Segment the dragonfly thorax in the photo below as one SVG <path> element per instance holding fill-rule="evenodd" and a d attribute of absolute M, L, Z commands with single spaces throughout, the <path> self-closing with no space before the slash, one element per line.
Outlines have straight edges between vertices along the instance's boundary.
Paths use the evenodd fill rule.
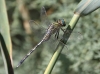
<path fill-rule="evenodd" d="M 65 19 L 60 19 L 56 21 L 58 22 L 57 23 L 61 26 L 63 27 L 67 25 L 66 24 L 64 20 Z"/>

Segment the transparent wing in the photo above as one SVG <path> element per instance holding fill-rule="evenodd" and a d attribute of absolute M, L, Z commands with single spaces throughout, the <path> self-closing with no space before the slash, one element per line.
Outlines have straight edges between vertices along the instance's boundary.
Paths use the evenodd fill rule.
<path fill-rule="evenodd" d="M 64 52 L 62 53 L 67 55 L 69 54 L 67 53 L 71 51 L 69 50 L 73 48 L 75 47 L 75 44 L 82 42 L 84 38 L 84 35 L 83 34 L 79 32 L 75 32 L 73 31 L 70 36 L 66 44 L 65 46 L 66 46 L 65 48 L 64 46 L 65 51 L 64 49 L 62 52 Z M 67 34 L 69 33 L 68 31 Z M 66 49 L 66 48 L 67 47 L 67 50 Z M 68 49 L 69 51 L 68 50 L 67 52 Z"/>
<path fill-rule="evenodd" d="M 79 32 L 75 32 L 73 31 L 70 36 L 67 43 L 63 45 L 65 45 L 65 48 L 66 46 L 68 50 L 68 45 L 67 45 L 69 42 L 78 41 L 76 40 L 80 41 L 84 39 L 84 36 Z M 60 41 L 63 35 L 64 31 L 65 30 L 61 31 L 60 30 L 59 37 L 59 38 L 55 40 Z M 65 34 L 67 34 L 71 31 L 67 31 L 67 33 Z"/>
<path fill-rule="evenodd" d="M 80 40 L 83 40 L 84 36 L 83 37 L 82 33 L 78 32 L 75 32 L 73 31 L 70 36 L 68 40 L 69 41 L 78 40 L 82 41 Z M 66 32 L 69 33 L 69 31 Z"/>
<path fill-rule="evenodd" d="M 40 12 L 40 16 L 41 22 L 39 24 L 33 20 L 30 20 L 30 23 L 29 21 L 31 29 L 34 35 L 38 37 L 39 39 L 41 36 L 41 40 L 43 36 L 50 24 L 50 23 L 47 16 L 46 11 L 44 7 L 42 7 Z"/>
<path fill-rule="evenodd" d="M 37 29 L 39 28 L 39 24 L 33 20 L 30 20 L 29 23 L 32 30 Z"/>
<path fill-rule="evenodd" d="M 77 40 L 75 39 L 79 40 L 82 40 L 84 38 L 82 34 L 83 33 L 77 32 L 75 32 L 73 31 L 70 36 L 68 40 L 75 40 L 73 39 Z M 68 30 L 67 29 L 66 34 L 70 34 L 70 30 Z M 65 29 L 61 28 L 61 29 L 64 34 L 65 30 Z"/>
<path fill-rule="evenodd" d="M 33 38 L 40 41 L 43 37 L 46 31 L 47 30 L 43 28 L 43 27 L 33 20 L 31 20 L 29 21 L 32 33 L 32 35 L 35 37 Z"/>
<path fill-rule="evenodd" d="M 47 15 L 45 8 L 46 7 L 42 7 L 41 10 L 40 14 L 41 22 L 44 24 L 46 24 L 47 28 L 51 23 L 48 18 Z"/>

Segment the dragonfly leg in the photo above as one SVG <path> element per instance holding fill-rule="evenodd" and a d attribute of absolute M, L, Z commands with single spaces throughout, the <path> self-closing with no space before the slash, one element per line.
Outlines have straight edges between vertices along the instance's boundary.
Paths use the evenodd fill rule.
<path fill-rule="evenodd" d="M 61 28 L 62 31 L 65 32 L 65 29 Z"/>
<path fill-rule="evenodd" d="M 61 28 L 61 29 L 65 34 L 65 31 L 68 35 L 69 32 L 70 35 L 70 30 L 67 30 L 67 32 L 65 29 Z"/>
<path fill-rule="evenodd" d="M 59 39 L 56 40 L 60 42 L 64 45 L 65 45 L 65 46 L 68 50 L 67 44 L 64 43 Z"/>
<path fill-rule="evenodd" d="M 55 38 L 58 39 L 59 37 L 59 31 L 58 29 L 55 35 Z"/>

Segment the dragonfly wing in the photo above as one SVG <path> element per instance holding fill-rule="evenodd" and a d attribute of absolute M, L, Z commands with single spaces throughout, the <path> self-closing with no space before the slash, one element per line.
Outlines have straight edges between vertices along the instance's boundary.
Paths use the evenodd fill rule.
<path fill-rule="evenodd" d="M 79 40 L 79 41 L 83 40 L 84 36 L 79 32 L 72 32 L 70 38 L 69 36 L 69 41 L 72 40 L 70 41 L 75 40 Z"/>
<path fill-rule="evenodd" d="M 34 36 L 34 38 L 40 41 L 43 37 L 46 31 L 47 30 L 43 28 L 45 27 L 43 27 L 33 20 L 31 20 L 29 21 L 32 33 L 32 36 Z"/>
<path fill-rule="evenodd" d="M 39 28 L 39 24 L 33 20 L 30 20 L 29 23 L 32 30 L 34 30 L 34 28 L 37 29 Z M 33 28 L 33 26 L 34 26 L 34 27 Z"/>
<path fill-rule="evenodd" d="M 46 24 L 47 28 L 49 24 L 50 25 L 51 24 L 47 16 L 47 14 L 44 6 L 43 8 L 42 6 L 40 14 L 41 22 L 45 24 Z"/>
<path fill-rule="evenodd" d="M 79 32 L 72 32 L 69 38 L 69 40 L 77 40 L 75 39 L 79 40 L 82 40 L 84 38 L 82 34 Z M 64 34 L 65 30 L 61 28 L 61 29 Z M 67 31 L 66 34 L 70 34 L 70 31 Z"/>
<path fill-rule="evenodd" d="M 69 42 L 71 42 L 72 40 L 72 42 L 76 40 L 80 40 L 79 41 L 83 40 L 84 37 L 83 36 L 80 32 L 72 32 L 70 37 L 69 38 L 67 43 L 66 44 L 61 41 L 63 34 L 63 33 L 60 33 L 59 35 L 59 39 L 58 36 L 58 32 L 55 34 L 56 38 L 55 36 L 55 40 L 56 41 L 52 40 L 54 42 L 58 42 L 56 43 L 60 42 L 65 45 L 65 49 L 67 49 L 68 51 L 69 46 Z M 65 33 L 68 34 L 70 32 Z M 64 32 L 64 30 L 62 31 Z M 53 42 L 53 44 L 54 44 L 54 43 Z"/>
<path fill-rule="evenodd" d="M 77 40 L 80 41 L 84 39 L 84 36 L 79 32 L 75 32 L 73 31 L 70 36 L 67 43 L 69 43 L 69 42 Z M 59 38 L 58 37 L 59 41 L 61 38 L 62 40 L 63 34 L 65 31 L 65 29 L 61 28 L 62 31 L 59 31 L 63 33 L 60 33 Z M 70 34 L 70 31 L 66 31 L 66 34 Z M 56 34 L 56 36 L 57 36 L 57 35 Z"/>

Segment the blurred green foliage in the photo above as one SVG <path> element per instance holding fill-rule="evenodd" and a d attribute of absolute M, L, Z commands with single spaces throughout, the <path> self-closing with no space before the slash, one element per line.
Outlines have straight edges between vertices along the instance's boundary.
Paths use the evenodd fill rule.
<path fill-rule="evenodd" d="M 100 38 L 99 40 L 100 35 L 99 30 L 100 32 L 100 20 L 99 22 L 100 17 L 99 12 L 100 14 L 100 9 L 99 9 L 87 16 L 81 18 L 79 22 L 77 24 L 74 30 L 74 32 L 80 32 L 83 38 L 84 39 L 75 39 L 77 38 L 68 41 L 68 46 L 64 48 L 54 68 L 52 72 L 52 74 L 100 74 Z M 41 32 L 42 34 L 42 29 L 41 31 L 40 27 L 34 29 L 32 33 L 27 33 L 26 30 L 25 25 L 24 25 L 26 20 L 23 18 L 26 18 L 22 16 L 23 12 L 20 11 L 18 7 L 19 7 L 19 3 L 18 2 L 19 0 L 6 0 L 7 7 L 8 13 L 9 22 L 10 24 L 11 36 L 13 48 L 13 53 L 14 67 L 16 67 L 20 60 L 26 55 L 28 51 L 34 47 L 41 39 L 42 37 Z M 79 0 L 20 0 L 25 5 L 23 6 L 27 9 L 29 17 L 28 19 L 30 20 L 34 20 L 40 22 L 40 11 L 41 7 L 45 6 L 49 19 L 52 21 L 61 18 L 65 19 L 67 26 L 70 21 L 73 15 L 74 10 L 79 2 Z M 50 40 L 46 42 L 45 42 L 37 48 L 37 49 L 19 68 L 14 70 L 15 72 L 15 74 L 43 74 L 43 73 L 47 66 L 53 54 L 54 50 L 50 50 L 55 48 L 57 44 L 51 43 Z M 4 70 L 3 62 L 0 62 L 0 74 L 5 74 Z M 0 59 L 1 61 L 1 56 Z M 67 49 L 68 47 L 68 51 Z M 52 44 L 54 45 L 51 45 Z"/>

